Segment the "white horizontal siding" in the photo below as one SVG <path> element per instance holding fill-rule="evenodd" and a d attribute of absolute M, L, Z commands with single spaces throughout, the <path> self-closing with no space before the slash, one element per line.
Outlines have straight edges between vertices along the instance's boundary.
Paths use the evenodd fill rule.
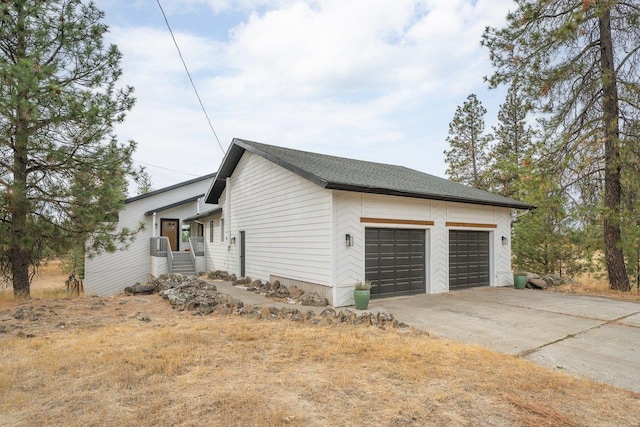
<path fill-rule="evenodd" d="M 151 270 L 150 274 L 155 277 L 159 277 L 160 275 L 168 273 L 168 259 L 165 257 L 150 257 L 151 266 Z"/>
<path fill-rule="evenodd" d="M 428 200 L 394 196 L 363 194 L 362 199 L 362 216 L 370 218 L 398 219 L 427 221 L 432 219 L 431 208 L 432 201 Z"/>
<path fill-rule="evenodd" d="M 213 217 L 206 218 L 205 237 L 205 260 L 204 269 L 208 272 L 219 270 L 224 271 L 229 271 L 229 266 L 227 260 L 227 246 L 221 239 L 221 214 L 217 214 Z M 214 224 L 213 237 L 213 242 L 210 235 L 211 230 L 209 224 L 212 220 Z"/>
<path fill-rule="evenodd" d="M 486 224 L 496 224 L 497 220 L 496 213 L 496 209 L 505 209 L 486 206 L 467 204 L 448 202 L 447 205 L 447 222 L 460 222 Z"/>
<path fill-rule="evenodd" d="M 124 208 L 119 214 L 118 228 L 138 229 L 141 223 L 145 228 L 137 233 L 133 242 L 125 249 L 110 253 L 104 253 L 85 260 L 85 277 L 84 284 L 85 292 L 90 295 L 106 296 L 120 293 L 126 287 L 136 283 L 148 281 L 153 272 L 161 272 L 166 271 L 166 258 L 151 259 L 150 252 L 150 239 L 154 233 L 153 215 L 145 216 L 146 212 L 206 193 L 212 180 L 204 180 L 198 182 L 127 203 Z M 200 204 L 199 209 L 195 201 L 167 210 L 157 213 L 157 226 L 154 234 L 159 237 L 160 231 L 160 219 L 165 218 L 176 218 L 182 220 L 188 217 L 195 215 L 198 210 L 202 211 L 212 207 Z M 152 260 L 155 264 L 152 268 Z"/>
<path fill-rule="evenodd" d="M 245 231 L 246 240 L 245 263 L 247 276 L 267 280 L 273 275 L 306 282 L 331 286 L 331 236 L 332 200 L 331 191 L 322 188 L 259 156 L 246 151 L 238 164 L 225 191 L 231 191 L 224 197 L 230 208 L 224 215 L 229 226 L 229 239 L 236 238 L 236 244 L 230 244 L 223 262 L 227 262 L 236 274 L 240 274 L 238 261 L 239 255 L 240 231 Z"/>

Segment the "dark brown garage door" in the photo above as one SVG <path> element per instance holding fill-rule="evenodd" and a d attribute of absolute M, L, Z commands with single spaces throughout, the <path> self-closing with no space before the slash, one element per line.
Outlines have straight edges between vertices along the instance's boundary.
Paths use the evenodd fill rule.
<path fill-rule="evenodd" d="M 489 286 L 489 232 L 483 231 L 449 230 L 449 285 L 450 289 L 481 286 Z"/>
<path fill-rule="evenodd" d="M 425 230 L 373 228 L 367 228 L 365 234 L 365 280 L 372 282 L 371 297 L 388 296 L 425 292 Z"/>

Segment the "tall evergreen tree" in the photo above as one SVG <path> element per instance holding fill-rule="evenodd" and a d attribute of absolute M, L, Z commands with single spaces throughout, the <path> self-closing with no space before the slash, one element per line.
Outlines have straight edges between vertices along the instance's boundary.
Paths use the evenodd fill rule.
<path fill-rule="evenodd" d="M 626 260 L 629 274 L 633 277 L 636 286 L 640 291 L 640 120 L 631 121 L 623 130 L 622 142 L 628 147 L 636 147 L 632 149 L 625 150 L 626 157 L 624 163 L 627 167 L 623 169 L 621 177 L 623 190 L 622 199 L 623 208 L 621 225 L 622 229 L 622 245 Z"/>
<path fill-rule="evenodd" d="M 507 15 L 507 25 L 504 29 L 486 28 L 482 42 L 490 51 L 490 57 L 496 71 L 488 80 L 492 87 L 520 79 L 527 96 L 545 116 L 544 125 L 546 130 L 547 154 L 555 159 L 564 180 L 562 184 L 570 192 L 603 179 L 602 211 L 603 237 L 608 274 L 611 289 L 630 290 L 621 241 L 621 207 L 623 158 L 625 149 L 620 140 L 621 122 L 634 115 L 640 104 L 640 84 L 638 80 L 640 61 L 640 2 L 636 0 L 625 1 L 607 0 L 516 0 L 517 10 Z M 585 193 L 597 195 L 597 190 Z"/>
<path fill-rule="evenodd" d="M 29 298 L 31 278 L 45 256 L 52 254 L 63 254 L 79 242 L 92 235 L 90 249 L 97 251 L 114 249 L 119 242 L 125 242 L 130 234 L 130 230 L 115 230 L 114 216 L 124 203 L 127 176 L 132 175 L 131 155 L 135 147 L 133 142 L 119 144 L 113 134 L 113 125 L 123 120 L 126 112 L 133 106 L 132 87 L 118 89 L 115 85 L 122 72 L 119 66 L 121 55 L 115 46 L 104 46 L 102 39 L 108 28 L 101 22 L 104 14 L 92 3 L 79 0 L 10 0 L 0 2 L 0 272 L 5 280 L 12 284 L 16 298 Z"/>
<path fill-rule="evenodd" d="M 582 238 L 582 229 L 576 226 L 576 222 L 569 208 L 570 204 L 557 176 L 549 176 L 543 173 L 544 167 L 537 163 L 527 163 L 519 170 L 518 197 L 527 203 L 537 206 L 535 210 L 522 214 L 514 219 L 512 247 L 514 267 L 519 270 L 532 271 L 541 274 L 555 273 L 560 275 L 573 274 L 583 271 L 590 263 L 583 261 L 589 258 L 587 249 Z"/>
<path fill-rule="evenodd" d="M 530 108 L 519 92 L 518 86 L 515 82 L 509 89 L 505 101 L 500 107 L 497 126 L 493 126 L 493 135 L 495 142 L 489 153 L 490 163 L 488 178 L 488 186 L 491 191 L 504 196 L 518 198 L 518 187 L 521 182 L 521 172 L 526 162 L 530 162 L 532 156 L 534 131 L 527 123 L 527 114 Z"/>
<path fill-rule="evenodd" d="M 451 150 L 444 150 L 445 160 L 448 165 L 446 173 L 451 180 L 469 185 L 476 188 L 485 189 L 484 176 L 488 163 L 487 151 L 490 137 L 484 134 L 485 124 L 484 118 L 487 111 L 474 94 L 470 94 L 462 106 L 458 106 L 453 119 L 449 126 L 449 135 L 446 140 L 449 144 Z"/>

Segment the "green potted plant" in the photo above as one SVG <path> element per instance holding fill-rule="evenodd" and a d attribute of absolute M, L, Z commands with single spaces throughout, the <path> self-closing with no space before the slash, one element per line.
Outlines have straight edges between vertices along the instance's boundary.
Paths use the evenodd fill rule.
<path fill-rule="evenodd" d="M 514 275 L 514 285 L 515 289 L 525 289 L 527 282 L 527 273 L 523 272 L 516 272 Z"/>
<path fill-rule="evenodd" d="M 367 310 L 370 297 L 371 282 L 367 281 L 359 281 L 355 283 L 354 295 L 355 307 L 359 310 Z"/>

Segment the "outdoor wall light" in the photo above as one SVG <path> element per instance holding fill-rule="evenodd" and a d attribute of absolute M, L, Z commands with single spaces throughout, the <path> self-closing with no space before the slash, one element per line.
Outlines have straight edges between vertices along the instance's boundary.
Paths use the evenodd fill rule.
<path fill-rule="evenodd" d="M 232 237 L 231 240 L 231 244 L 235 244 L 236 242 L 236 237 Z"/>
<path fill-rule="evenodd" d="M 508 245 L 508 238 L 506 236 L 502 236 L 501 239 L 503 247 L 504 246 Z"/>
<path fill-rule="evenodd" d="M 345 242 L 347 247 L 350 247 L 354 245 L 354 237 L 350 234 L 346 234 L 345 237 Z"/>

